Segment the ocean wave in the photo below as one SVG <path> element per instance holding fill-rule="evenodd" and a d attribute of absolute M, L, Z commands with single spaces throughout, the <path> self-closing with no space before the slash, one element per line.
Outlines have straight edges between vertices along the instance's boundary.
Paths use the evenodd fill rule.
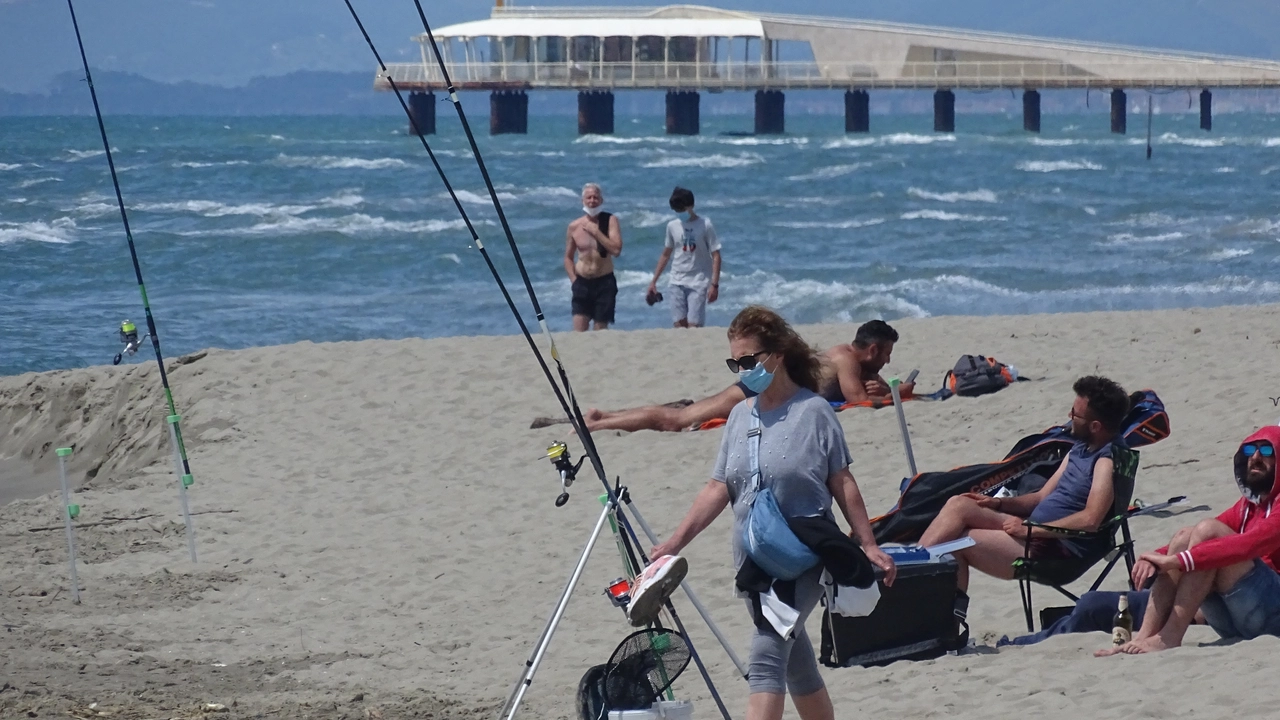
<path fill-rule="evenodd" d="M 171 165 L 175 168 L 190 168 L 195 169 L 222 166 L 240 166 L 249 165 L 251 162 L 244 160 L 230 160 L 232 161 L 210 162 L 188 161 L 176 162 Z"/>
<path fill-rule="evenodd" d="M 754 153 L 745 153 L 735 156 L 718 154 L 707 156 L 672 155 L 641 164 L 645 168 L 672 168 L 687 167 L 710 168 L 728 168 L 741 167 L 765 162 L 763 157 Z"/>
<path fill-rule="evenodd" d="M 81 151 L 79 150 L 69 149 L 65 151 L 71 156 L 66 162 L 73 162 L 88 158 L 100 156 L 104 155 L 106 151 L 98 150 Z M 113 152 L 117 150 L 117 148 L 112 148 Z"/>
<path fill-rule="evenodd" d="M 970 215 L 934 210 L 920 210 L 904 213 L 899 217 L 904 220 L 927 220 L 973 222 L 992 222 L 1007 221 L 1008 217 L 996 216 Z"/>
<path fill-rule="evenodd" d="M 998 203 L 998 197 L 996 193 L 990 190 L 982 188 L 973 191 L 936 193 L 914 187 L 909 187 L 907 194 L 920 199 L 954 203 L 963 201 L 970 202 Z"/>
<path fill-rule="evenodd" d="M 463 190 L 455 190 L 455 194 L 461 202 L 474 204 L 491 205 L 492 201 L 487 192 L 481 193 L 471 192 L 473 191 Z M 515 195 L 509 192 L 497 191 L 496 195 L 499 201 L 511 201 L 516 199 Z M 448 192 L 439 193 L 438 197 L 448 198 Z"/>
<path fill-rule="evenodd" d="M 664 226 L 676 217 L 670 213 L 664 213 L 647 210 L 640 210 L 635 212 L 628 212 L 622 216 L 622 221 L 630 227 L 645 228 L 651 227 Z"/>
<path fill-rule="evenodd" d="M 1261 235 L 1271 236 L 1280 233 L 1280 221 L 1263 218 L 1251 218 L 1236 224 L 1226 229 L 1228 234 Z"/>
<path fill-rule="evenodd" d="M 1176 144 L 1194 147 L 1208 148 L 1211 147 L 1222 147 L 1227 143 L 1227 139 L 1223 138 L 1206 139 L 1204 138 L 1185 138 L 1181 137 L 1175 133 L 1170 132 L 1162 134 L 1157 138 L 1159 142 L 1169 144 Z"/>
<path fill-rule="evenodd" d="M 407 167 L 409 163 L 397 158 L 382 158 L 370 159 L 340 156 L 292 156 L 281 154 L 276 157 L 276 162 L 287 167 L 309 167 L 319 169 L 354 169 L 373 170 L 390 168 Z"/>
<path fill-rule="evenodd" d="M 1061 171 L 1092 170 L 1103 170 L 1104 166 L 1085 160 L 1073 161 L 1065 160 L 1063 161 L 1023 161 L 1016 164 L 1015 168 L 1021 171 L 1047 173 Z"/>
<path fill-rule="evenodd" d="M 18 184 L 18 188 L 22 189 L 49 182 L 62 182 L 63 180 L 58 177 L 47 177 L 43 178 L 39 178 L 26 180 Z"/>
<path fill-rule="evenodd" d="M 865 137 L 844 137 L 835 140 L 829 141 L 823 144 L 823 149 L 855 148 L 872 146 L 877 144 L 879 138 Z"/>
<path fill-rule="evenodd" d="M 769 223 L 773 226 L 791 229 L 853 229 L 883 224 L 886 220 L 882 218 L 873 218 L 865 220 L 823 221 L 781 221 Z"/>
<path fill-rule="evenodd" d="M 459 265 L 463 264 L 460 258 L 456 253 L 447 253 L 437 256 L 441 259 L 452 261 L 454 263 Z"/>
<path fill-rule="evenodd" d="M 39 221 L 19 223 L 0 222 L 0 245 L 28 241 L 55 244 L 68 244 L 74 239 L 73 233 L 77 228 L 73 219 L 64 217 L 55 220 L 50 223 Z"/>
<path fill-rule="evenodd" d="M 1253 250 L 1240 248 L 1226 248 L 1212 253 L 1207 257 L 1211 261 L 1223 261 L 1247 256 L 1253 254 Z"/>
<path fill-rule="evenodd" d="M 18 169 L 22 167 L 21 163 L 16 164 L 4 163 L 0 163 L 0 171 L 9 171 Z"/>
<path fill-rule="evenodd" d="M 654 143 L 671 142 L 668 138 L 663 136 L 645 137 L 619 137 L 611 135 L 583 135 L 572 141 L 576 144 L 635 144 L 648 142 Z"/>
<path fill-rule="evenodd" d="M 889 145 L 924 145 L 949 142 L 955 142 L 957 137 L 953 134 L 921 135 L 909 133 L 896 133 L 879 138 L 883 143 Z"/>
<path fill-rule="evenodd" d="M 794 175 L 787 177 L 788 180 L 795 181 L 807 181 L 831 179 L 844 176 L 866 167 L 870 167 L 873 163 L 865 162 L 857 162 L 857 163 L 837 165 L 824 167 L 805 174 Z"/>
<path fill-rule="evenodd" d="M 1280 137 L 1269 138 L 1263 142 L 1263 147 L 1280 147 Z"/>
<path fill-rule="evenodd" d="M 810 140 L 806 137 L 761 137 L 757 136 L 741 137 L 728 137 L 723 136 L 710 139 L 717 143 L 738 146 L 759 146 L 806 145 Z"/>
<path fill-rule="evenodd" d="M 569 188 L 560 186 L 537 186 L 519 191 L 519 196 L 529 198 L 570 198 L 577 199 L 581 197 L 579 192 Z"/>
<path fill-rule="evenodd" d="M 1120 233 L 1109 236 L 1107 241 L 1101 244 L 1105 246 L 1127 246 L 1137 244 L 1145 244 L 1167 242 L 1182 239 L 1186 237 L 1185 233 L 1175 231 L 1153 235 L 1136 235 L 1132 233 Z"/>
<path fill-rule="evenodd" d="M 1226 166 L 1215 168 L 1213 172 L 1221 174 L 1235 173 L 1236 169 L 1232 167 Z"/>
<path fill-rule="evenodd" d="M 396 233 L 414 234 L 419 233 L 436 233 L 466 228 L 462 219 L 452 220 L 395 221 L 376 216 L 358 213 L 339 217 L 286 217 L 245 227 L 210 230 L 189 231 L 177 233 L 184 236 L 237 236 L 292 235 L 327 233 L 335 233 L 351 236 L 365 236 Z M 491 220 L 472 223 L 478 225 L 494 225 Z"/>
<path fill-rule="evenodd" d="M 167 202 L 139 203 L 133 206 L 136 210 L 155 213 L 195 214 L 211 218 L 234 216 L 295 216 L 323 208 L 348 208 L 357 206 L 364 202 L 364 197 L 349 193 L 325 198 L 314 204 L 285 205 L 266 203 L 229 204 L 210 200 L 192 200 Z M 82 211 L 92 212 L 104 203 L 80 205 Z"/>
<path fill-rule="evenodd" d="M 1087 144 L 1089 141 L 1082 139 L 1061 139 L 1057 138 L 1051 139 L 1037 137 L 1033 137 L 1030 141 L 1032 145 L 1051 147 L 1061 147 Z"/>

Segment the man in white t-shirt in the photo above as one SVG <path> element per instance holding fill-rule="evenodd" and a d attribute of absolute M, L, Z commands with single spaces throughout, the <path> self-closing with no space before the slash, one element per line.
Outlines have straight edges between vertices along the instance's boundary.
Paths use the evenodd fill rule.
<path fill-rule="evenodd" d="M 677 186 L 671 196 L 669 206 L 678 213 L 687 213 L 687 219 L 673 219 L 667 226 L 664 248 L 648 291 L 650 298 L 657 294 L 657 282 L 669 262 L 671 269 L 668 292 L 674 327 L 702 327 L 705 323 L 706 304 L 717 300 L 721 262 L 720 243 L 710 219 L 695 214 L 693 192 Z"/>

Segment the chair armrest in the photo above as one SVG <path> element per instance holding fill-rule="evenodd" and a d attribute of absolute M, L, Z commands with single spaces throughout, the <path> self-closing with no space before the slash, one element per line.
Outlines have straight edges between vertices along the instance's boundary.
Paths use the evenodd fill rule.
<path fill-rule="evenodd" d="M 1099 536 L 1099 532 L 1057 527 L 1030 520 L 1024 520 L 1023 525 L 1029 528 L 1039 528 L 1057 534 L 1069 537 L 1088 538 Z"/>

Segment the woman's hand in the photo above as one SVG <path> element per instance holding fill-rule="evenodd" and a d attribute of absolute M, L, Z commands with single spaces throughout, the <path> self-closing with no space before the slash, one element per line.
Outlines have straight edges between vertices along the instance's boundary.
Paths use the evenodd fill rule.
<path fill-rule="evenodd" d="M 884 572 L 884 583 L 886 587 L 891 586 L 896 578 L 896 566 L 893 560 L 877 546 L 870 546 L 863 551 L 872 565 L 878 568 Z"/>
<path fill-rule="evenodd" d="M 654 546 L 651 550 L 649 556 L 651 562 L 666 555 L 677 555 L 680 549 L 669 541 Z"/>

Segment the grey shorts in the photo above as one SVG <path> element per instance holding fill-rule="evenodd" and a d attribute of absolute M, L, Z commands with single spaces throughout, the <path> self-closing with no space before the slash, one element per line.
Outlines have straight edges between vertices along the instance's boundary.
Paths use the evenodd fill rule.
<path fill-rule="evenodd" d="M 750 645 L 748 690 L 752 693 L 790 694 L 794 697 L 804 697 L 820 690 L 824 687 L 813 645 L 805 629 L 805 621 L 814 610 L 824 593 L 819 581 L 823 568 L 818 567 L 807 572 L 796 580 L 796 606 L 801 616 L 791 639 L 783 639 L 775 632 L 756 628 Z"/>
<path fill-rule="evenodd" d="M 668 288 L 667 300 L 671 310 L 673 323 L 677 323 L 682 320 L 686 320 L 690 326 L 701 327 L 705 325 L 705 319 L 708 289 L 701 290 L 681 285 L 671 284 Z"/>
<path fill-rule="evenodd" d="M 1203 602 L 1201 609 L 1209 625 L 1224 638 L 1234 638 L 1253 639 L 1262 635 L 1280 636 L 1280 576 L 1260 559 L 1255 559 L 1253 568 L 1225 593 L 1210 593 Z"/>

